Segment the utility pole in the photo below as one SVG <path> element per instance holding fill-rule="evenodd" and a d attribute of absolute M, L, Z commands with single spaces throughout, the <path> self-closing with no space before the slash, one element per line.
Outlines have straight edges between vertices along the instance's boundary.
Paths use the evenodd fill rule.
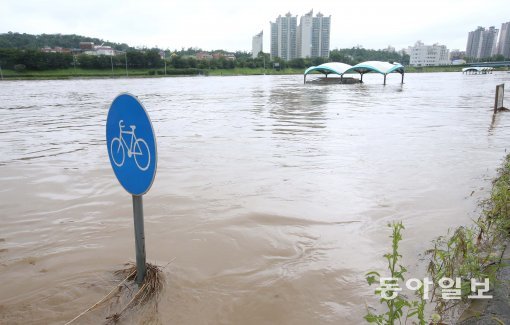
<path fill-rule="evenodd" d="M 3 79 L 3 75 L 2 70 L 0 65 L 0 77 L 2 81 Z"/>

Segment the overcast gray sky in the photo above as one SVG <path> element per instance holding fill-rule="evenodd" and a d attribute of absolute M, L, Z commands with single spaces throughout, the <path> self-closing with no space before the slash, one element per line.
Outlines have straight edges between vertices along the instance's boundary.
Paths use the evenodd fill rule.
<path fill-rule="evenodd" d="M 124 42 L 130 45 L 175 49 L 197 47 L 207 50 L 222 49 L 233 51 L 240 50 L 251 51 L 252 36 L 264 30 L 264 51 L 269 52 L 269 22 L 286 13 L 301 16 L 311 10 L 332 16 L 331 39 L 331 48 L 346 48 L 361 45 L 366 48 L 381 49 L 391 45 L 398 50 L 411 45 L 420 40 L 427 44 L 438 43 L 446 45 L 450 49 L 465 49 L 468 32 L 479 26 L 500 28 L 502 23 L 510 21 L 510 2 L 506 0 L 430 0 L 424 1 L 402 0 L 359 0 L 353 1 L 331 0 L 304 1 L 300 0 L 255 0 L 251 1 L 217 0 L 186 0 L 172 1 L 150 0 L 135 1 L 127 0 L 57 0 L 51 1 L 39 0 L 0 0 L 0 34 L 8 31 L 34 34 L 51 33 L 74 34 L 99 38 L 115 42 Z"/>

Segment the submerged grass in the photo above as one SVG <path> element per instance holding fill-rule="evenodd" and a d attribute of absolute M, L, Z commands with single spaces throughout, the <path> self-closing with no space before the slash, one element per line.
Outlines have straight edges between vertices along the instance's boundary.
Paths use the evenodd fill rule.
<path fill-rule="evenodd" d="M 65 324 L 71 324 L 80 318 L 99 307 L 107 305 L 108 311 L 115 310 L 115 312 L 108 312 L 109 316 L 106 317 L 106 324 L 117 323 L 122 317 L 126 315 L 128 311 L 138 307 L 148 306 L 152 309 L 150 314 L 154 315 L 157 311 L 157 304 L 160 294 L 164 288 L 165 282 L 164 274 L 161 267 L 154 265 L 150 263 L 146 263 L 147 271 L 143 282 L 139 286 L 135 282 L 137 272 L 135 263 L 127 263 L 124 268 L 114 272 L 115 276 L 124 278 L 118 285 L 100 300 L 70 321 Z"/>
<path fill-rule="evenodd" d="M 161 267 L 148 263 L 146 265 L 147 268 L 146 275 L 138 291 L 134 296 L 130 302 L 126 307 L 129 307 L 138 305 L 142 305 L 146 303 L 152 299 L 157 299 L 163 288 L 164 284 L 164 276 Z M 126 276 L 127 280 L 134 282 L 137 274 L 136 265 L 133 263 L 126 264 L 127 268 L 120 270 L 116 271 L 115 275 L 124 277 Z"/>
<path fill-rule="evenodd" d="M 432 287 L 430 301 L 435 313 L 431 319 L 434 324 L 439 323 L 440 319 L 453 322 L 458 314 L 458 306 L 466 306 L 469 302 L 468 296 L 472 294 L 471 278 L 479 282 L 487 278 L 493 287 L 496 282 L 496 273 L 504 250 L 510 237 L 510 155 L 507 155 L 498 175 L 493 184 L 490 197 L 481 204 L 483 211 L 481 216 L 471 225 L 459 227 L 450 231 L 445 235 L 439 237 L 433 241 L 433 247 L 425 252 L 430 258 L 427 271 L 432 280 Z M 387 306 L 385 314 L 377 315 L 369 312 L 365 318 L 371 323 L 384 324 L 407 323 L 409 317 L 400 311 L 404 307 L 409 308 L 411 303 L 404 298 L 391 303 L 384 299 L 379 300 L 382 304 Z M 439 285 L 441 280 L 446 278 L 454 280 L 460 278 L 460 299 L 443 299 Z M 393 252 L 384 256 L 388 261 L 395 260 L 401 257 L 398 252 L 398 242 L 397 238 L 401 238 L 400 231 L 404 229 L 401 223 L 395 223 L 391 225 L 393 230 L 392 241 Z M 403 280 L 401 271 L 395 274 L 394 263 L 388 263 L 388 270 L 392 278 Z M 367 280 L 370 285 L 380 278 L 378 272 L 368 272 Z M 420 314 L 425 309 L 424 300 L 419 307 Z M 419 323 L 423 324 L 424 317 L 422 313 L 419 318 Z M 400 305 L 400 309 L 394 308 L 395 304 Z M 406 270 L 401 265 L 400 270 Z M 416 302 L 417 309 L 420 302 Z M 423 290 L 423 284 L 419 290 Z"/>
<path fill-rule="evenodd" d="M 461 290 L 462 294 L 460 300 L 448 300 L 440 299 L 439 289 L 436 285 L 432 293 L 432 300 L 435 304 L 435 311 L 445 318 L 453 319 L 455 307 L 463 303 L 469 303 L 467 296 L 471 294 L 471 279 L 489 279 L 489 283 L 496 284 L 496 274 L 501 257 L 509 238 L 510 222 L 510 155 L 508 155 L 499 171 L 498 177 L 494 180 L 490 197 L 482 203 L 483 213 L 473 225 L 460 227 L 452 231 L 447 235 L 437 238 L 434 242 L 434 247 L 426 252 L 430 257 L 428 271 L 436 284 L 441 278 L 461 279 Z"/>
<path fill-rule="evenodd" d="M 159 77 L 188 76 L 204 75 L 215 76 L 263 75 L 274 75 L 303 74 L 304 69 L 293 69 L 291 68 L 279 70 L 258 68 L 212 69 L 177 69 L 171 68 L 167 69 L 166 74 L 164 69 L 129 68 L 127 72 L 124 68 L 104 69 L 98 69 L 69 68 L 65 69 L 45 70 L 33 70 L 19 71 L 2 69 L 2 75 L 5 80 L 29 79 L 61 79 L 84 78 L 104 78 Z"/>

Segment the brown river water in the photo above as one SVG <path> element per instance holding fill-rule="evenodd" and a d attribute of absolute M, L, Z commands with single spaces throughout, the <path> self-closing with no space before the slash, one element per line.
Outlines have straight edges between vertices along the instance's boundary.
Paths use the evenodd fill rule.
<path fill-rule="evenodd" d="M 480 213 L 479 202 L 488 196 L 489 189 L 509 145 L 510 114 L 503 112 L 492 119 L 495 85 L 509 81 L 510 73 L 502 72 L 489 75 L 464 75 L 460 73 L 406 74 L 404 86 L 400 84 L 400 75 L 390 75 L 385 87 L 381 75 L 365 75 L 362 85 L 302 85 L 302 76 L 262 76 L 40 81 L 0 81 L 0 324 L 63 324 L 96 302 L 119 283 L 113 272 L 135 257 L 131 196 L 115 180 L 105 145 L 105 124 L 109 106 L 118 93 L 127 91 L 137 95 L 152 117 L 158 145 L 158 170 L 152 189 L 144 197 L 147 261 L 165 266 L 166 286 L 155 312 L 132 311 L 120 323 L 193 324 L 362 324 L 366 304 L 378 304 L 364 278 L 365 272 L 386 268 L 382 255 L 390 249 L 388 222 L 401 219 L 406 227 L 401 250 L 412 277 L 424 277 L 425 261 L 422 254 L 435 237 L 446 233 L 448 228 L 468 223 Z M 76 322 L 82 324 L 103 323 L 108 312 L 97 308 Z"/>

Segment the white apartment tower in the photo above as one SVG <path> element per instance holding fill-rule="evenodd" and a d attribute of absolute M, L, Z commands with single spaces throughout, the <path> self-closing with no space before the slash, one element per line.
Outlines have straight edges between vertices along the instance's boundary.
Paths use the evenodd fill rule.
<path fill-rule="evenodd" d="M 297 43 L 298 45 L 297 54 L 299 58 L 329 57 L 330 39 L 331 16 L 326 17 L 320 13 L 313 17 L 313 9 L 310 12 L 301 17 L 297 35 L 298 38 Z"/>
<path fill-rule="evenodd" d="M 261 31 L 261 32 L 254 36 L 253 35 L 252 44 L 252 56 L 253 58 L 257 58 L 257 57 L 260 52 L 263 52 L 263 31 Z"/>
<path fill-rule="evenodd" d="M 297 43 L 298 45 L 298 49 L 297 54 L 299 58 L 308 58 L 312 57 L 312 40 L 313 18 L 313 10 L 300 18 L 300 23 L 298 27 L 297 35 L 298 39 Z"/>
<path fill-rule="evenodd" d="M 330 38 L 331 20 L 331 16 L 326 17 L 320 13 L 318 13 L 314 20 L 313 32 L 312 37 L 312 57 L 319 57 L 328 58 L 330 50 Z"/>
<path fill-rule="evenodd" d="M 503 23 L 501 27 L 497 53 L 498 54 L 502 55 L 506 58 L 510 58 L 510 22 L 506 22 L 508 23 Z"/>
<path fill-rule="evenodd" d="M 480 26 L 474 31 L 468 33 L 468 40 L 466 48 L 466 56 L 470 58 L 488 58 L 497 53 L 497 38 L 499 30 L 494 28 L 492 25 L 488 30 Z"/>
<path fill-rule="evenodd" d="M 271 40 L 270 44 L 271 46 L 270 51 L 271 59 L 278 57 L 287 60 L 291 60 L 297 58 L 297 16 L 292 16 L 289 11 L 283 18 L 281 15 L 276 19 L 276 22 L 270 22 L 271 28 Z"/>
<path fill-rule="evenodd" d="M 432 45 L 426 45 L 420 41 L 417 41 L 413 47 L 410 47 L 410 66 L 426 66 L 449 65 L 449 52 L 445 45 L 434 44 Z"/>

